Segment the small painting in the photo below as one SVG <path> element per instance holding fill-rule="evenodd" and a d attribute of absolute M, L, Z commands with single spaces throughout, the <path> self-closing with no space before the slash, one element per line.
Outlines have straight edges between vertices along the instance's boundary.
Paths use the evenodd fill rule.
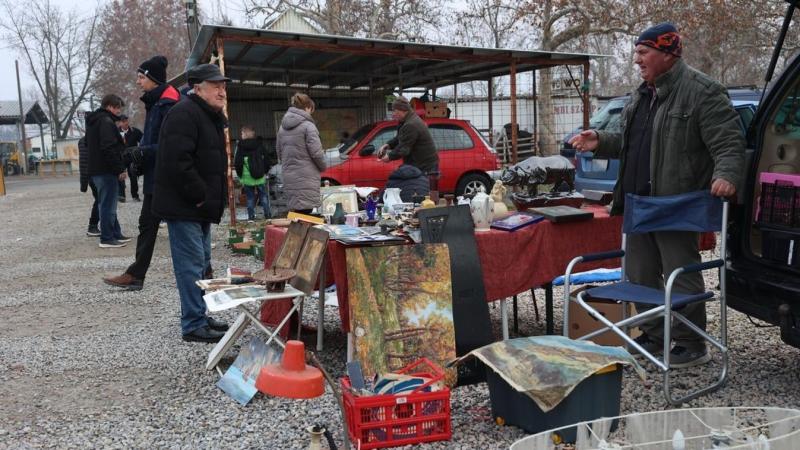
<path fill-rule="evenodd" d="M 243 406 L 253 398 L 257 391 L 255 383 L 262 367 L 278 362 L 282 352 L 270 346 L 268 347 L 260 338 L 253 336 L 247 345 L 242 347 L 238 356 L 217 384 L 217 386 Z"/>
<path fill-rule="evenodd" d="M 292 269 L 294 268 L 311 224 L 303 221 L 296 221 L 291 223 L 287 231 L 283 244 L 274 259 L 271 267 Z"/>
<path fill-rule="evenodd" d="M 355 213 L 359 211 L 356 191 L 354 186 L 336 186 L 334 187 L 324 187 L 320 188 L 321 200 L 322 203 L 321 210 L 322 215 L 332 215 L 335 211 L 336 203 L 342 203 L 343 209 L 345 213 Z"/>
<path fill-rule="evenodd" d="M 296 276 L 290 280 L 290 285 L 310 296 L 314 289 L 325 252 L 329 238 L 328 232 L 323 229 L 317 228 L 310 228 L 307 234 L 295 266 Z"/>
<path fill-rule="evenodd" d="M 424 356 L 443 367 L 456 357 L 449 250 L 446 244 L 419 244 L 412 245 L 353 248 L 347 250 L 347 267 L 351 322 L 356 360 L 360 362 L 367 377 L 397 370 Z M 451 386 L 456 383 L 456 369 L 448 369 L 445 380 Z"/>

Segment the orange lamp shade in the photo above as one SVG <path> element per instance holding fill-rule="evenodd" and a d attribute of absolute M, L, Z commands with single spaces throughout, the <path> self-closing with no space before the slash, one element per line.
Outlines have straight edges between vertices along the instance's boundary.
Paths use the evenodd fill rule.
<path fill-rule="evenodd" d="M 281 363 L 268 365 L 262 368 L 256 381 L 256 388 L 263 393 L 279 397 L 302 399 L 314 398 L 320 396 L 324 393 L 324 382 L 322 372 L 317 368 L 305 364 L 305 350 L 303 341 L 289 340 L 286 344 L 282 358 Z"/>

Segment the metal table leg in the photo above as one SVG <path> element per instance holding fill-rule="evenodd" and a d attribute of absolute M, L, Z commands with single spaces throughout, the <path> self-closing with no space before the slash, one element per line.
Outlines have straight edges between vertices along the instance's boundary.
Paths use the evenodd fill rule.
<path fill-rule="evenodd" d="M 317 327 L 317 338 L 316 351 L 322 351 L 323 349 L 324 315 L 324 309 L 326 297 L 326 269 L 327 251 L 323 256 L 319 278 L 319 293 L 318 304 Z"/>
<path fill-rule="evenodd" d="M 505 299 L 501 299 L 500 302 L 501 313 L 502 331 L 503 340 L 509 340 L 508 317 L 508 313 L 505 302 Z"/>
<path fill-rule="evenodd" d="M 545 310 L 546 322 L 546 334 L 550 335 L 554 334 L 554 324 L 553 301 L 553 288 L 552 283 L 548 283 L 543 286 L 545 290 L 545 304 L 546 312 Z"/>

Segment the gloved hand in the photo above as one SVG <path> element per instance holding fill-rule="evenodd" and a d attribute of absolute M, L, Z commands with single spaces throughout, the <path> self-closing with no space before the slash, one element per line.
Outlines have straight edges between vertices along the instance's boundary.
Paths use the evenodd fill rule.
<path fill-rule="evenodd" d="M 135 146 L 126 148 L 123 152 L 123 161 L 126 167 L 127 166 L 132 164 L 137 167 L 141 166 L 143 159 L 143 153 L 140 147 Z"/>

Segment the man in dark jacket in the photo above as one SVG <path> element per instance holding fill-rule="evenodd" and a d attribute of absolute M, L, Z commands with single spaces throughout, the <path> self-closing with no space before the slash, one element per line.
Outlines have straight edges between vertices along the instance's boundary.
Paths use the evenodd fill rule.
<path fill-rule="evenodd" d="M 387 182 L 384 188 L 400 188 L 400 196 L 403 202 L 412 202 L 415 195 L 420 196 L 425 196 L 429 194 L 429 177 L 416 167 L 411 165 L 403 164 L 390 174 Z"/>
<path fill-rule="evenodd" d="M 264 218 L 267 219 L 271 217 L 268 193 L 268 173 L 271 167 L 278 162 L 275 151 L 268 152 L 263 143 L 263 139 L 256 136 L 253 125 L 243 125 L 241 129 L 241 138 L 238 143 L 234 161 L 234 165 L 247 199 L 248 220 L 255 220 L 255 200 L 258 196 L 264 213 Z"/>
<path fill-rule="evenodd" d="M 79 155 L 80 191 L 85 192 L 90 188 L 94 199 L 91 211 L 86 235 L 92 237 L 100 237 L 99 221 L 98 200 L 97 190 L 89 174 L 89 152 L 86 143 L 86 137 L 84 136 L 78 141 Z"/>
<path fill-rule="evenodd" d="M 140 290 L 150 265 L 158 233 L 160 220 L 152 211 L 156 157 L 159 146 L 159 134 L 164 118 L 181 96 L 176 89 L 166 83 L 167 59 L 162 56 L 155 56 L 142 63 L 137 72 L 137 85 L 144 91 L 141 100 L 145 104 L 146 112 L 144 131 L 135 148 L 130 146 L 127 150 L 138 163 L 134 163 L 143 176 L 143 184 L 142 188 L 144 199 L 139 218 L 139 234 L 137 238 L 135 260 L 121 275 L 103 278 L 105 283 L 130 290 Z"/>
<path fill-rule="evenodd" d="M 738 115 L 732 107 L 725 88 L 712 79 L 687 65 L 681 58 L 681 38 L 673 24 L 662 23 L 645 30 L 636 41 L 635 60 L 644 82 L 633 94 L 621 115 L 622 129 L 618 132 L 587 130 L 572 138 L 570 144 L 579 151 L 595 151 L 595 158 L 620 158 L 620 172 L 614 191 L 612 214 L 622 214 L 625 194 L 664 196 L 709 189 L 712 195 L 723 197 L 733 196 L 742 178 L 745 142 L 740 130 Z M 631 282 L 663 290 L 665 278 L 676 268 L 700 262 L 698 232 L 663 231 L 650 233 L 628 234 L 626 244 L 626 275 Z M 675 343 L 670 352 L 670 368 L 683 368 L 705 363 L 711 359 L 703 339 L 682 323 L 675 321 L 671 333 Z M 664 350 L 663 319 L 639 325 L 643 333 L 635 341 L 652 355 Z M 693 294 L 704 292 L 703 276 L 698 272 L 681 275 L 674 284 L 676 292 Z M 686 305 L 681 313 L 703 331 L 706 327 L 705 303 Z M 639 310 L 650 309 L 647 305 L 636 305 Z"/>
<path fill-rule="evenodd" d="M 438 173 L 439 159 L 430 131 L 422 119 L 413 111 L 409 102 L 404 97 L 400 97 L 392 104 L 392 114 L 394 119 L 400 122 L 397 136 L 379 149 L 378 155 L 383 163 L 403 158 L 403 163 L 419 168 L 424 174 L 429 175 Z"/>
<path fill-rule="evenodd" d="M 126 147 L 127 148 L 138 146 L 142 136 L 142 131 L 137 128 L 130 126 L 129 119 L 127 115 L 122 114 L 119 118 L 118 127 Z M 127 164 L 128 179 L 130 180 L 130 188 L 131 196 L 134 201 L 140 201 L 138 183 L 138 176 L 141 175 L 137 170 L 135 163 Z M 119 200 L 125 203 L 125 184 L 123 180 L 120 183 Z"/>
<path fill-rule="evenodd" d="M 100 109 L 88 114 L 86 120 L 86 143 L 89 153 L 89 174 L 98 191 L 101 240 L 99 246 L 103 248 L 116 248 L 125 246 L 131 240 L 122 234 L 117 218 L 117 199 L 118 181 L 126 178 L 126 172 L 122 157 L 124 149 L 124 142 L 115 125 L 124 103 L 118 95 L 108 94 L 102 98 Z"/>
<path fill-rule="evenodd" d="M 228 326 L 207 316 L 201 289 L 194 283 L 202 278 L 210 266 L 211 254 L 211 223 L 219 223 L 224 211 L 227 194 L 226 118 L 222 111 L 226 103 L 226 82 L 230 80 L 223 76 L 216 65 L 202 64 L 189 70 L 187 76 L 192 91 L 173 107 L 163 122 L 159 138 L 159 151 L 157 155 L 153 213 L 167 221 L 174 272 L 181 301 L 181 324 L 183 340 L 197 342 L 218 342 Z"/>

